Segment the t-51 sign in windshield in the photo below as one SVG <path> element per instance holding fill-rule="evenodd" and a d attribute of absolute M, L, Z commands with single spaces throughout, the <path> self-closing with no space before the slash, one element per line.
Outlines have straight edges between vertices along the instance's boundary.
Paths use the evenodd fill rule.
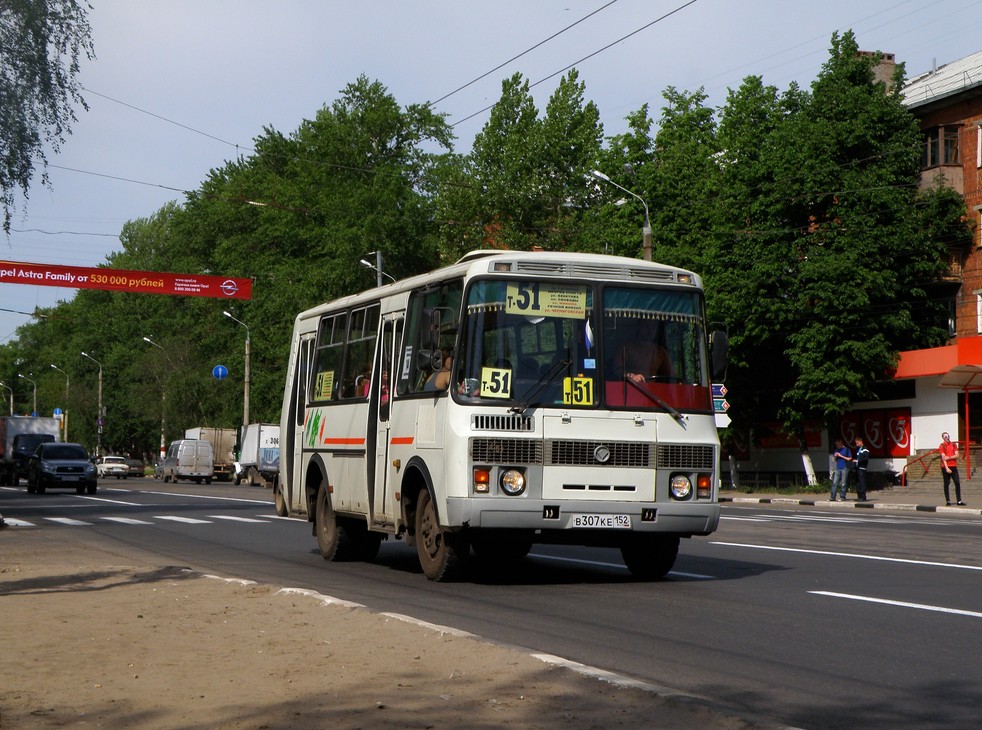
<path fill-rule="evenodd" d="M 0 283 L 28 284 L 85 289 L 94 289 L 170 295 L 251 300 L 252 279 L 208 275 L 92 268 L 4 261 L 0 261 Z"/>

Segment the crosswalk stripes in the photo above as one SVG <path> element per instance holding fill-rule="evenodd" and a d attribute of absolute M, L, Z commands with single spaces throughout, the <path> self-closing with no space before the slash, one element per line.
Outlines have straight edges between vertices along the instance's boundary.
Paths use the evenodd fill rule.
<path fill-rule="evenodd" d="M 148 519 L 140 519 L 117 516 L 97 516 L 82 520 L 66 517 L 46 517 L 31 521 L 16 518 L 4 517 L 4 523 L 7 527 L 22 528 L 38 527 L 45 522 L 49 522 L 71 527 L 86 526 L 94 526 L 101 522 L 106 522 L 137 526 L 151 526 L 157 523 Z M 206 525 L 213 524 L 217 521 L 228 521 L 252 524 L 270 524 L 277 518 L 271 514 L 268 518 L 258 517 L 244 517 L 232 515 L 208 515 L 208 519 L 202 519 L 173 515 L 154 515 L 152 519 L 191 525 Z"/>

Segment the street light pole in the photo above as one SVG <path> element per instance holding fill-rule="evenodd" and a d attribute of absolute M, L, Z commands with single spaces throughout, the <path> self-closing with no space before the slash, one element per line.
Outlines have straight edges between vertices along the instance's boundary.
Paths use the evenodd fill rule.
<path fill-rule="evenodd" d="M 103 429 L 103 419 L 104 415 L 103 408 L 103 368 L 102 364 L 90 355 L 85 352 L 79 353 L 84 357 L 95 363 L 98 367 L 97 423 L 97 448 L 96 453 L 97 457 L 101 457 L 101 437 Z"/>
<path fill-rule="evenodd" d="M 63 438 L 64 441 L 68 442 L 68 411 L 69 389 L 69 377 L 66 371 L 51 363 L 50 367 L 64 374 L 66 378 L 66 386 L 65 405 L 62 412 Z"/>
<path fill-rule="evenodd" d="M 0 381 L 0 386 L 6 388 L 10 393 L 10 415 L 13 416 L 14 414 L 14 400 L 13 389 L 4 382 Z"/>
<path fill-rule="evenodd" d="M 223 311 L 223 314 L 246 329 L 245 352 L 244 387 L 243 416 L 243 426 L 249 426 L 251 368 L 251 339 L 249 326 L 235 317 L 228 311 Z"/>
<path fill-rule="evenodd" d="M 368 255 L 374 254 L 376 258 L 376 262 L 374 265 L 366 259 L 361 259 L 360 264 L 374 270 L 376 273 L 377 286 L 381 287 L 383 283 L 382 277 L 384 276 L 388 277 L 391 281 L 395 282 L 396 280 L 393 276 L 383 271 L 383 266 L 382 253 L 380 250 Z"/>
<path fill-rule="evenodd" d="M 37 414 L 37 385 L 35 381 L 29 377 L 25 376 L 19 372 L 17 376 L 21 378 L 26 380 L 32 384 L 33 388 L 33 403 L 32 414 L 35 415 Z M 30 375 L 34 375 L 31 372 Z"/>
<path fill-rule="evenodd" d="M 642 204 L 644 211 L 644 225 L 642 230 L 643 238 L 643 259 L 646 261 L 652 261 L 652 232 L 647 203 L 642 197 L 613 181 L 605 174 L 598 170 L 593 170 L 592 175 L 598 179 L 602 180 L 636 199 Z"/>
<path fill-rule="evenodd" d="M 161 385 L 162 402 L 161 407 L 161 420 L 160 443 L 160 457 L 162 460 L 166 453 L 165 421 L 166 405 L 166 391 L 163 379 L 158 379 Z M 145 335 L 142 339 L 146 342 L 162 351 L 169 362 L 171 361 L 165 349 Z"/>

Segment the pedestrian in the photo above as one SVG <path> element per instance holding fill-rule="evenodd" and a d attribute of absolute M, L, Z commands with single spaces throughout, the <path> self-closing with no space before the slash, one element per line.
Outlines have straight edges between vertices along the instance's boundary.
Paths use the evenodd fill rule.
<path fill-rule="evenodd" d="M 952 442 L 948 433 L 942 433 L 942 441 L 938 450 L 940 454 L 943 473 L 943 485 L 946 505 L 951 506 L 949 487 L 950 482 L 954 481 L 957 506 L 965 506 L 960 494 L 960 481 L 957 464 L 958 452 L 957 444 Z"/>
<path fill-rule="evenodd" d="M 850 449 L 846 446 L 841 438 L 835 440 L 835 448 L 834 456 L 836 464 L 833 476 L 830 496 L 829 501 L 834 502 L 836 499 L 837 491 L 841 490 L 841 497 L 842 501 L 846 501 L 848 468 L 853 459 Z"/>
<path fill-rule="evenodd" d="M 864 440 L 860 437 L 855 440 L 856 447 L 855 458 L 855 468 L 857 475 L 857 490 L 858 500 L 863 502 L 867 501 L 866 474 L 870 456 L 870 452 L 864 445 Z"/>

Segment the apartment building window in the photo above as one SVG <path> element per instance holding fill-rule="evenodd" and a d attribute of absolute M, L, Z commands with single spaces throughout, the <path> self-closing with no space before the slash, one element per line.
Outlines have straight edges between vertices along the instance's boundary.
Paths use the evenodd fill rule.
<path fill-rule="evenodd" d="M 944 165 L 960 165 L 960 159 L 958 139 L 959 127 L 950 125 L 946 126 L 944 125 L 925 130 L 925 139 L 922 157 L 922 169 Z"/>

